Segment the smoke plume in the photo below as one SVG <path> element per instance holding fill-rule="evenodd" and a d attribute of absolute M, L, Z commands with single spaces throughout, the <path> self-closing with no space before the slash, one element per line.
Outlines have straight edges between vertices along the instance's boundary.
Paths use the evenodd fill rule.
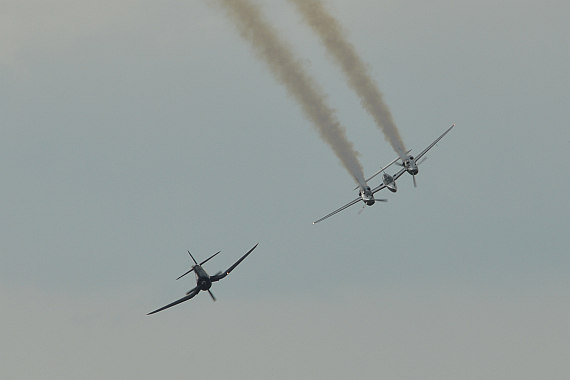
<path fill-rule="evenodd" d="M 325 102 L 325 96 L 312 79 L 305 71 L 301 63 L 296 59 L 290 47 L 278 36 L 277 32 L 263 17 L 258 7 L 249 0 L 217 0 L 229 17 L 235 24 L 241 36 L 251 44 L 257 56 L 267 63 L 270 70 L 279 82 L 285 86 L 288 92 L 300 105 L 304 113 L 316 128 L 324 141 L 329 144 L 343 165 L 353 177 L 358 184 L 364 185 L 363 170 L 352 144 L 347 138 L 344 129 L 337 120 L 333 110 Z"/>
<path fill-rule="evenodd" d="M 367 112 L 371 114 L 378 126 L 383 132 L 387 140 L 402 159 L 406 151 L 405 147 L 395 124 L 388 106 L 384 103 L 382 95 L 374 81 L 369 74 L 365 64 L 359 57 L 354 47 L 345 37 L 341 26 L 338 22 L 325 8 L 320 0 L 290 0 L 296 7 L 313 30 L 320 38 L 331 56 L 340 67 L 346 76 L 350 87 L 356 92 L 361 99 L 361 103 Z"/>

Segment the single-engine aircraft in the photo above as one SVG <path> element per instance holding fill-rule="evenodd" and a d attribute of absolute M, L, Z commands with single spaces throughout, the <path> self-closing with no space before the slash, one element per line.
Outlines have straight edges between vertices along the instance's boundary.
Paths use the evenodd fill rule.
<path fill-rule="evenodd" d="M 201 290 L 206 291 L 209 293 L 213 301 L 216 301 L 216 299 L 210 290 L 212 283 L 220 280 L 227 276 L 238 265 L 258 246 L 259 242 L 229 268 L 224 272 L 220 272 L 210 277 L 201 266 L 222 251 L 219 251 L 200 263 L 199 265 L 189 251 L 188 252 L 194 263 L 190 270 L 177 278 L 177 280 L 194 271 L 196 278 L 197 286 L 186 293 L 186 296 L 165 306 L 158 309 L 147 314 L 150 315 L 171 307 L 188 300 L 197 295 Z"/>

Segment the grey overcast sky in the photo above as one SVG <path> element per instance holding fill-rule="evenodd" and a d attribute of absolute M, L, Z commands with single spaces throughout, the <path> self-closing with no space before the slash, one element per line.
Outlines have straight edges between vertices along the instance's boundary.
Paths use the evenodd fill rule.
<path fill-rule="evenodd" d="M 242 379 L 380 378 L 385 379 L 568 379 L 570 375 L 570 236 L 570 145 L 570 4 L 566 1 L 423 1 L 323 0 L 338 19 L 384 94 L 406 146 L 418 152 L 455 121 L 458 125 L 430 153 L 417 178 L 417 190 L 407 174 L 399 180 L 399 193 L 379 193 L 390 201 L 363 210 L 358 205 L 316 226 L 312 221 L 355 197 L 353 182 L 329 147 L 322 142 L 295 102 L 253 53 L 221 10 L 205 1 L 5 1 L 0 2 L 0 197 L 0 377 L 4 379 L 145 379 L 220 376 Z M 367 174 L 396 156 L 318 40 L 288 1 L 256 1 L 320 86 L 359 153 Z M 214 304 L 206 295 L 150 317 L 144 314 L 180 297 L 194 285 L 191 278 L 173 281 L 188 268 L 187 248 L 201 258 L 222 249 L 205 267 L 211 273 L 224 269 L 258 241 L 260 247 L 227 278 L 212 288 L 219 300 Z"/>

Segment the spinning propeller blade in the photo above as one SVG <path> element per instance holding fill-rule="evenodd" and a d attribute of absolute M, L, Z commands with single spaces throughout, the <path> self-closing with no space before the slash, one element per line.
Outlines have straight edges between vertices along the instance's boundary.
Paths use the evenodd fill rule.
<path fill-rule="evenodd" d="M 216 301 L 216 299 L 212 292 L 209 290 L 208 291 L 208 292 L 214 302 Z"/>

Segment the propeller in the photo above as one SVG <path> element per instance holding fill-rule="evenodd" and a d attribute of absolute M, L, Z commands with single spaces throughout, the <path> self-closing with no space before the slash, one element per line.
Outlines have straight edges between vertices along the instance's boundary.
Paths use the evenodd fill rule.
<path fill-rule="evenodd" d="M 208 291 L 208 292 L 214 302 L 216 301 L 216 299 L 212 292 L 209 290 Z"/>
<path fill-rule="evenodd" d="M 366 205 L 363 205 L 361 209 L 358 211 L 358 215 L 359 215 L 363 212 L 366 207 Z M 385 199 L 374 199 L 374 201 L 379 202 L 386 202 L 389 200 Z"/>
<path fill-rule="evenodd" d="M 420 161 L 416 162 L 416 166 L 418 166 L 427 160 L 427 156 L 425 157 L 423 157 Z M 413 183 L 415 188 L 417 188 L 416 178 L 415 177 L 417 176 L 413 175 L 412 178 L 413 176 Z"/>

